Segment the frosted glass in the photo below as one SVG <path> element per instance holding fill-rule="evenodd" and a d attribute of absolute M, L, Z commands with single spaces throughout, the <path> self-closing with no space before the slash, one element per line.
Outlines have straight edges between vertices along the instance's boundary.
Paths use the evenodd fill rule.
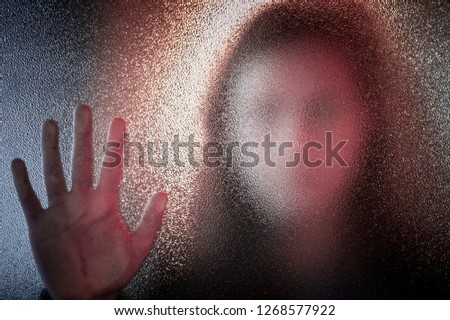
<path fill-rule="evenodd" d="M 66 179 L 70 179 L 72 147 L 73 111 L 80 102 L 93 106 L 96 179 L 99 173 L 109 122 L 116 116 L 127 121 L 130 160 L 125 169 L 120 195 L 120 208 L 130 228 L 135 228 L 147 198 L 155 191 L 167 190 L 170 204 L 158 240 L 139 273 L 123 292 L 123 298 L 422 298 L 449 296 L 450 287 L 450 174 L 449 53 L 449 5 L 443 2 L 345 5 L 281 5 L 256 2 L 221 4 L 89 4 L 77 1 L 66 4 L 28 4 L 8 0 L 5 11 L 2 143 L 1 272 L 0 299 L 39 299 L 43 286 L 33 260 L 24 218 L 14 188 L 9 167 L 12 159 L 19 156 L 26 161 L 34 188 L 45 206 L 45 192 L 41 166 L 40 135 L 42 122 L 51 117 L 60 123 L 60 144 Z M 217 166 L 205 163 L 201 149 L 196 149 L 197 167 L 188 162 L 187 149 L 181 152 L 185 167 L 176 164 L 170 152 L 167 165 L 153 167 L 148 160 L 149 141 L 153 143 L 156 161 L 160 161 L 164 142 L 171 144 L 176 134 L 184 142 L 192 135 L 199 144 L 239 142 L 239 148 L 246 142 L 260 143 L 253 157 L 236 151 Z M 349 140 L 340 153 L 348 167 L 333 159 L 330 166 L 307 167 L 303 164 L 289 168 L 284 164 L 309 141 L 319 142 L 325 149 L 311 148 L 311 161 L 326 158 L 326 131 L 333 132 L 333 147 L 341 140 Z M 265 162 L 261 145 L 267 132 L 278 145 L 268 151 L 274 160 L 282 142 L 293 142 L 274 167 Z M 139 161 L 139 148 L 132 142 L 142 144 L 145 156 Z M 256 154 L 261 161 L 256 165 L 250 163 Z"/>

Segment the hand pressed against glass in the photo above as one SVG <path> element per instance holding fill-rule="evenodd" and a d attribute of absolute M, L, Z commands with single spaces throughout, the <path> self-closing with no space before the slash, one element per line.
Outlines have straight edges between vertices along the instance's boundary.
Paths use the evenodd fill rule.
<path fill-rule="evenodd" d="M 119 208 L 119 188 L 124 163 L 114 168 L 102 168 L 98 187 L 94 190 L 93 182 L 92 112 L 88 106 L 81 106 L 76 110 L 74 131 L 75 139 L 72 174 L 72 189 L 67 191 L 58 148 L 58 127 L 56 122 L 48 121 L 43 125 L 42 146 L 44 166 L 44 173 L 49 205 L 47 209 L 43 209 L 31 186 L 24 161 L 17 159 L 12 161 L 12 170 L 15 186 L 28 224 L 30 240 L 38 269 L 47 288 L 54 298 L 113 298 L 131 279 L 138 270 L 151 248 L 157 232 L 161 225 L 162 218 L 167 202 L 167 195 L 162 192 L 156 193 L 147 204 L 141 220 L 136 230 L 130 232 L 123 220 Z M 117 152 L 123 156 L 123 135 L 125 131 L 125 121 L 117 118 L 111 123 L 108 141 L 120 142 Z"/>

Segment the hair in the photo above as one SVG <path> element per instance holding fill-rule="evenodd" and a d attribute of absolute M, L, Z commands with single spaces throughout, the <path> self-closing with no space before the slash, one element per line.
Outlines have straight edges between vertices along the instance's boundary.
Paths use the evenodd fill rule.
<path fill-rule="evenodd" d="M 383 121 L 382 106 L 384 105 L 383 96 L 380 91 L 385 74 L 382 70 L 386 64 L 382 62 L 383 50 L 372 18 L 361 6 L 354 3 L 327 3 L 309 4 L 300 5 L 286 4 L 276 4 L 263 9 L 260 13 L 240 30 L 241 36 L 235 45 L 229 48 L 228 57 L 218 69 L 217 76 L 210 91 L 209 102 L 211 106 L 205 120 L 208 128 L 215 128 L 210 133 L 210 138 L 214 140 L 226 140 L 229 136 L 233 120 L 231 116 L 233 112 L 230 108 L 230 94 L 234 89 L 236 77 L 241 73 L 243 65 L 258 53 L 273 51 L 292 41 L 304 38 L 319 38 L 327 41 L 336 46 L 349 58 L 351 68 L 358 82 L 363 100 L 367 103 L 366 107 L 372 118 L 370 122 L 379 127 Z"/>

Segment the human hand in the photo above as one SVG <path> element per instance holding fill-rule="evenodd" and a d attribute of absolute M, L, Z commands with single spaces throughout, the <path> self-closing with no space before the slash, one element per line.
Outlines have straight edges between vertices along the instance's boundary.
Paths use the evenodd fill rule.
<path fill-rule="evenodd" d="M 11 165 L 16 190 L 28 224 L 30 241 L 39 272 L 51 296 L 58 299 L 114 298 L 123 287 L 129 282 L 140 267 L 151 248 L 156 235 L 161 225 L 163 214 L 167 204 L 167 195 L 163 192 L 156 193 L 146 205 L 142 218 L 135 231 L 130 232 L 123 220 L 119 208 L 119 188 L 123 167 L 123 161 L 115 168 L 102 167 L 98 187 L 94 190 L 93 182 L 92 112 L 88 106 L 80 106 L 75 113 L 74 137 L 74 147 L 71 190 L 67 192 L 58 145 L 58 124 L 50 119 L 44 123 L 42 137 L 42 147 L 45 183 L 48 197 L 48 209 L 43 209 L 30 183 L 25 163 L 19 159 L 14 159 Z M 123 147 L 125 127 L 125 121 L 116 117 L 111 124 L 108 141 L 115 141 L 121 144 L 116 151 L 123 159 Z"/>

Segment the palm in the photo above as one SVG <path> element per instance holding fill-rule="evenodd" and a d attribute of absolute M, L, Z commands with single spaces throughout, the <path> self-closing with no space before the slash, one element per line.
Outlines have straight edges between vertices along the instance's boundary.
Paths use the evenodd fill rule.
<path fill-rule="evenodd" d="M 28 223 L 30 234 L 30 240 L 37 265 L 44 282 L 52 295 L 57 298 L 80 298 L 113 297 L 124 286 L 128 283 L 139 268 L 151 247 L 156 233 L 160 226 L 162 216 L 167 200 L 165 193 L 157 193 L 148 204 L 142 219 L 134 233 L 129 231 L 122 218 L 118 205 L 119 186 L 122 170 L 122 164 L 113 168 L 103 167 L 97 189 L 92 189 L 92 144 L 91 113 L 89 107 L 83 106 L 77 110 L 75 129 L 75 144 L 72 180 L 72 190 L 67 193 L 58 150 L 57 130 L 56 123 L 49 121 L 44 126 L 43 141 L 44 168 L 50 208 L 44 210 L 32 190 L 24 164 L 21 160 L 13 160 L 13 173 L 16 186 Z M 121 143 L 116 153 L 123 154 L 123 133 L 125 129 L 123 120 L 115 119 L 110 128 L 109 140 Z"/>

